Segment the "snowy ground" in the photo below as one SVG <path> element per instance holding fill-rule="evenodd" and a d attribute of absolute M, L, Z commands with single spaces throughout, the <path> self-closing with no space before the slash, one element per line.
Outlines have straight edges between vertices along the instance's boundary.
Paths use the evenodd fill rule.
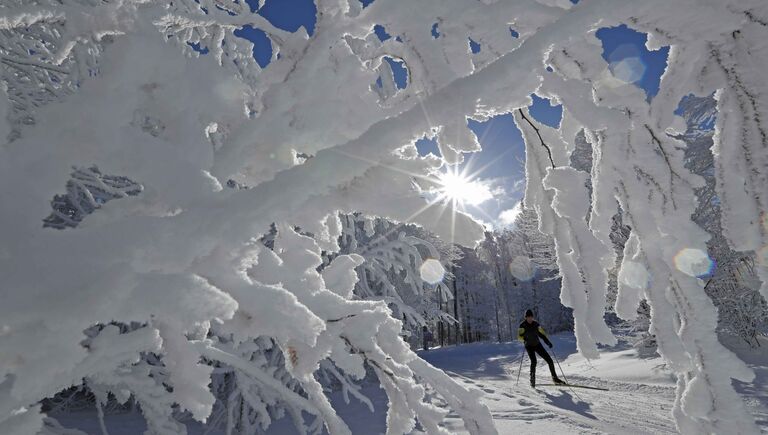
<path fill-rule="evenodd" d="M 580 389 L 542 387 L 534 390 L 528 385 L 529 361 L 526 355 L 518 383 L 517 378 L 522 345 L 515 343 L 491 344 L 477 344 L 420 352 L 423 358 L 454 376 L 467 385 L 483 390 L 500 434 L 585 433 L 629 434 L 650 434 L 677 433 L 671 414 L 674 398 L 674 377 L 660 358 L 638 358 L 635 350 L 621 345 L 601 353 L 601 359 L 589 361 L 577 354 L 573 335 L 561 334 L 553 338 L 555 352 L 570 383 L 609 388 L 609 392 Z M 755 370 L 757 377 L 752 384 L 734 382 L 763 433 L 768 433 L 768 342 L 763 339 L 761 348 L 751 349 L 742 342 L 725 340 L 726 345 L 733 350 Z M 545 364 L 540 358 L 536 376 L 539 383 L 550 383 L 549 374 Z M 454 419 L 456 426 L 450 429 L 462 433 L 461 420 Z"/>
<path fill-rule="evenodd" d="M 526 355 L 518 385 L 517 378 L 522 345 L 515 343 L 485 343 L 435 349 L 419 353 L 422 357 L 468 386 L 484 391 L 486 404 L 491 408 L 499 434 L 563 434 L 567 433 L 602 434 L 661 434 L 677 432 L 671 416 L 674 394 L 674 379 L 660 358 L 638 358 L 634 349 L 620 346 L 603 352 L 599 360 L 588 361 L 576 353 L 573 334 L 560 334 L 553 337 L 554 350 L 570 383 L 608 388 L 610 392 L 548 387 L 533 389 L 528 385 L 529 363 Z M 725 342 L 756 370 L 757 380 L 751 384 L 737 383 L 736 388 L 744 397 L 763 433 L 768 432 L 768 341 L 760 349 L 752 350 L 738 342 Z M 341 416 L 350 426 L 354 434 L 377 434 L 385 432 L 386 396 L 378 387 L 371 385 L 363 390 L 372 401 L 377 411 L 372 414 L 365 406 L 353 400 L 346 406 L 340 394 L 332 395 Z M 108 415 L 107 424 L 111 435 L 141 434 L 145 425 L 136 414 Z M 89 434 L 101 434 L 94 412 L 58 417 L 63 426 L 79 428 Z M 296 432 L 288 421 L 278 421 L 268 431 L 272 434 L 291 434 Z M 550 383 L 546 364 L 539 360 L 538 383 Z M 449 420 L 451 432 L 465 433 L 460 419 L 454 415 Z M 204 434 L 198 425 L 190 425 L 190 434 Z"/>
<path fill-rule="evenodd" d="M 676 433 L 670 413 L 674 398 L 674 380 L 659 358 L 641 360 L 634 357 L 634 350 L 628 349 L 606 353 L 600 360 L 588 362 L 575 353 L 575 341 L 572 335 L 561 335 L 554 338 L 554 350 L 570 383 L 609 388 L 611 392 L 547 387 L 533 389 L 528 385 L 529 361 L 526 355 L 518 385 L 517 378 L 522 345 L 516 343 L 496 344 L 481 344 L 435 350 L 421 354 L 431 363 L 453 374 L 467 385 L 482 389 L 486 394 L 486 402 L 492 411 L 499 434 L 556 433 Z M 540 360 L 537 377 L 538 383 L 550 383 L 549 373 L 545 363 Z M 455 420 L 457 425 L 453 430 L 461 432 L 460 420 Z"/>

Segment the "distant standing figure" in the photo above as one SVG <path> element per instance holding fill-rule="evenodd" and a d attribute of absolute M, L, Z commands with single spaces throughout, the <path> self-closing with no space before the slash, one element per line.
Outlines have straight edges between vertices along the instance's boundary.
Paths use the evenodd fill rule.
<path fill-rule="evenodd" d="M 552 358 L 550 356 L 541 344 L 538 338 L 540 338 L 551 348 L 553 346 L 542 327 L 534 319 L 532 310 L 528 309 L 525 314 L 525 320 L 520 325 L 518 332 L 518 340 L 524 342 L 525 348 L 531 361 L 530 372 L 530 385 L 535 388 L 535 375 L 537 363 L 537 353 L 547 362 L 552 376 L 553 383 L 558 384 L 565 384 L 557 376 Z"/>
<path fill-rule="evenodd" d="M 429 350 L 429 342 L 433 341 L 433 336 L 431 332 L 427 327 L 428 326 L 423 326 L 422 329 L 423 343 L 423 347 L 424 351 Z"/>

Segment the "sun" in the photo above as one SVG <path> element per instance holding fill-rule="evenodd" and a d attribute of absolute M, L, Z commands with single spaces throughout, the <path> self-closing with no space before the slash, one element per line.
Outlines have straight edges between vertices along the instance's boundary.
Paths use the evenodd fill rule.
<path fill-rule="evenodd" d="M 492 198 L 492 194 L 486 185 L 463 175 L 455 172 L 448 171 L 438 176 L 439 182 L 438 192 L 439 192 L 441 199 L 464 205 L 465 204 L 476 206 Z"/>

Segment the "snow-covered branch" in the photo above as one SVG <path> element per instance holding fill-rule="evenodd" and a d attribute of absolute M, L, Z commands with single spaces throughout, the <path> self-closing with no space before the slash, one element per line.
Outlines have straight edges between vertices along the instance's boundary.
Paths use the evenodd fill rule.
<path fill-rule="evenodd" d="M 611 231 L 618 204 L 631 231 L 618 274 L 633 285 L 622 286 L 618 312 L 630 316 L 639 298 L 648 301 L 659 351 L 678 373 L 677 423 L 682 432 L 748 433 L 754 429 L 729 379 L 752 380 L 752 372 L 716 340 L 717 312 L 691 262 L 681 265 L 679 254 L 706 253 L 709 234 L 691 221 L 704 180 L 686 168 L 683 142 L 666 133 L 676 127 L 675 108 L 686 94 L 715 95 L 718 111 L 713 152 L 717 199 L 721 202 L 722 232 L 734 251 L 752 255 L 764 298 L 768 293 L 768 221 L 766 213 L 768 153 L 765 129 L 766 5 L 759 1 L 584 0 L 579 2 L 427 0 L 397 9 L 380 0 L 364 9 L 357 1 L 318 0 L 315 33 L 281 31 L 238 1 L 42 1 L 33 6 L 19 0 L 0 6 L 0 184 L 2 190 L 0 272 L 4 279 L 0 349 L 0 428 L 3 433 L 29 433 L 56 426 L 43 420 L 35 403 L 85 379 L 97 391 L 134 395 L 154 433 L 177 433 L 185 429 L 173 417 L 174 406 L 204 420 L 216 403 L 206 386 L 214 368 L 201 363 L 201 356 L 238 369 L 245 388 L 230 390 L 233 405 L 245 399 L 256 412 L 273 409 L 254 394 L 256 384 L 272 385 L 277 396 L 298 400 L 287 411 L 306 431 L 348 432 L 314 375 L 328 360 L 345 376 L 358 380 L 372 366 L 390 399 L 389 431 L 402 434 L 419 426 L 440 433 L 444 412 L 430 404 L 423 384 L 427 384 L 462 414 L 471 433 L 493 432 L 488 411 L 473 394 L 423 364 L 401 339 L 402 324 L 382 302 L 350 299 L 363 258 L 351 252 L 324 265 L 320 252 L 338 249 L 339 211 L 417 223 L 449 242 L 473 246 L 484 237 L 482 227 L 465 214 L 449 215 L 427 204 L 413 184 L 480 147 L 465 121 L 512 112 L 526 139 L 527 207 L 536 211 L 540 232 L 552 236 L 563 287 L 561 302 L 573 308 L 580 350 L 595 357 L 598 344 L 615 341 L 603 320 L 608 272 L 616 263 Z M 650 35 L 648 47 L 672 46 L 659 94 L 649 102 L 638 89 L 613 77 L 601 54 L 594 30 L 623 23 Z M 422 291 L 414 270 L 423 255 L 408 236 L 377 241 L 366 255 L 384 266 L 370 272 L 382 277 L 400 263 L 414 295 Z M 286 377 L 265 376 L 265 369 L 206 340 L 213 329 L 236 347 L 266 336 L 283 352 Z M 564 104 L 564 118 L 559 131 L 536 124 L 524 110 L 533 92 Z M 268 68 L 257 66 L 250 42 L 234 34 L 245 24 L 264 30 L 273 49 Z M 590 175 L 570 166 L 579 133 L 592 144 Z M 148 326 L 122 335 L 107 327 L 85 348 L 83 330 L 115 321 Z M 418 157 L 413 143 L 424 135 L 436 136 L 443 160 Z M 405 89 L 394 89 L 385 57 L 402 60 L 409 81 Z M 273 250 L 255 242 L 277 222 Z M 162 369 L 141 359 L 141 352 L 157 353 Z M 381 42 L 373 30 L 378 23 L 393 37 Z M 304 426 L 299 408 L 320 419 Z M 99 339 L 131 344 L 122 351 Z"/>

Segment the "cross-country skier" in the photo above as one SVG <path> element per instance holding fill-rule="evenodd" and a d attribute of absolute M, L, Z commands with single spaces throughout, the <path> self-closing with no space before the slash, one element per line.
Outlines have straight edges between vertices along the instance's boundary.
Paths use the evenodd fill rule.
<path fill-rule="evenodd" d="M 556 373 L 553 361 L 550 356 L 539 341 L 539 337 L 551 348 L 553 346 L 542 327 L 534 319 L 533 311 L 529 309 L 525 313 L 525 320 L 520 325 L 518 332 L 518 340 L 524 342 L 525 348 L 529 356 L 531 362 L 530 371 L 530 385 L 535 388 L 535 374 L 537 363 L 537 353 L 546 361 L 549 367 L 552 378 L 554 384 L 566 384 L 559 379 Z"/>

